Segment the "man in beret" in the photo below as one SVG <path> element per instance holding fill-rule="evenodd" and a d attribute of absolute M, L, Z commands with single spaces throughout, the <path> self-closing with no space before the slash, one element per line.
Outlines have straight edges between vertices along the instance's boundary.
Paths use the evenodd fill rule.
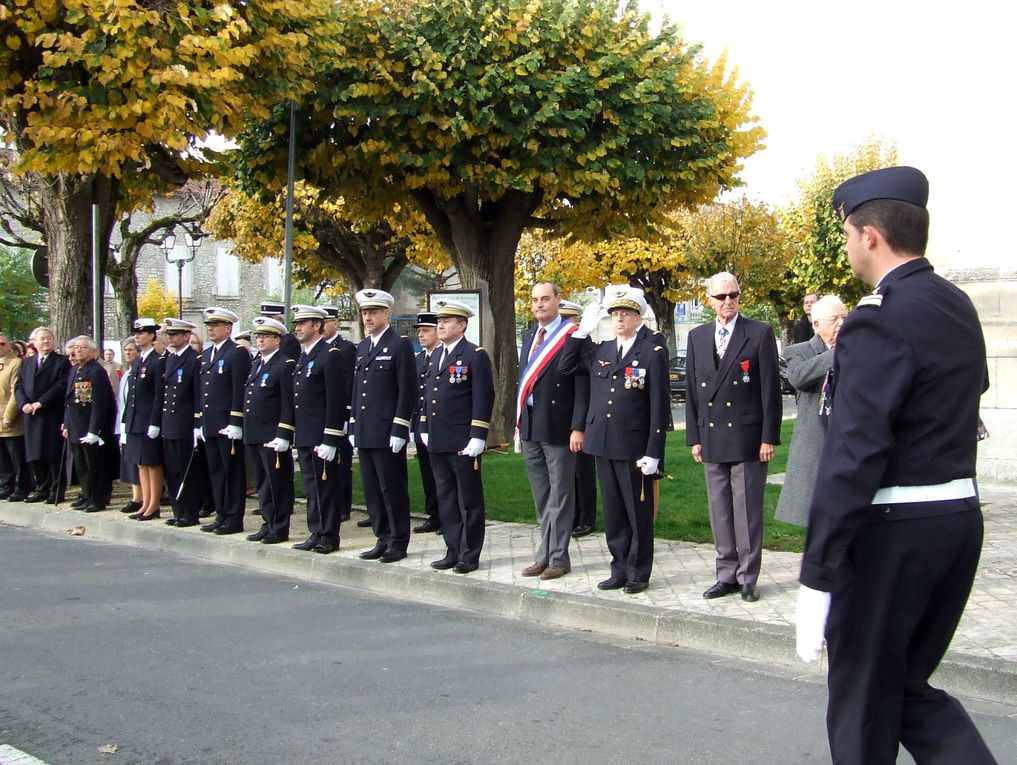
<path fill-rule="evenodd" d="M 893 763 L 902 744 L 918 762 L 995 763 L 973 723 L 957 700 L 927 683 L 950 643 L 967 601 L 979 559 L 984 528 L 975 484 L 976 447 L 980 393 L 988 387 L 985 346 L 978 316 L 968 296 L 935 273 L 924 255 L 928 236 L 928 180 L 915 168 L 894 166 L 850 178 L 835 191 L 833 204 L 843 223 L 848 259 L 856 276 L 874 289 L 847 318 L 839 332 L 828 394 L 829 426 L 812 499 L 806 548 L 801 566 L 797 621 L 799 655 L 808 662 L 818 659 L 825 633 L 829 653 L 827 729 L 834 764 Z"/>

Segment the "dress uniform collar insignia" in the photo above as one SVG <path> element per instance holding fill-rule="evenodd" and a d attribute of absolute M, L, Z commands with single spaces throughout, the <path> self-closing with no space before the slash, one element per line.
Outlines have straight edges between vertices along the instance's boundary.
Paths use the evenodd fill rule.
<path fill-rule="evenodd" d="M 883 300 L 884 295 L 876 293 L 878 294 L 873 294 L 867 295 L 861 299 L 857 305 L 857 307 L 871 307 L 880 308 Z"/>
<path fill-rule="evenodd" d="M 610 366 L 611 362 L 603 360 L 598 360 L 598 362 L 602 367 L 605 366 Z"/>

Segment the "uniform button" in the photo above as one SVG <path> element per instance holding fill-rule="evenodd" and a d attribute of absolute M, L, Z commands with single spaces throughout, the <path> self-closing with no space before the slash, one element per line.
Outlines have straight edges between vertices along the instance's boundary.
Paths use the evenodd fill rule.
<path fill-rule="evenodd" d="M 708 407 L 712 407 L 713 406 L 713 402 L 708 402 Z"/>
<path fill-rule="evenodd" d="M 737 386 L 739 382 L 735 381 L 734 380 L 733 385 Z"/>
<path fill-rule="evenodd" d="M 366 406 L 362 405 L 361 409 L 364 410 L 366 409 Z"/>
<path fill-rule="evenodd" d="M 611 389 L 610 387 L 610 392 L 614 393 L 616 390 L 613 386 Z"/>
<path fill-rule="evenodd" d="M 362 393 L 362 397 L 366 397 L 368 393 L 364 392 Z"/>
<path fill-rule="evenodd" d="M 608 405 L 613 405 L 613 400 L 608 400 Z"/>
<path fill-rule="evenodd" d="M 609 419 L 613 416 L 611 415 L 613 414 L 609 413 L 605 416 Z"/>
<path fill-rule="evenodd" d="M 709 425 L 709 427 L 713 428 L 714 427 L 714 423 L 710 422 Z"/>
<path fill-rule="evenodd" d="M 438 386 L 434 386 L 433 390 L 436 391 L 438 391 Z"/>
<path fill-rule="evenodd" d="M 432 404 L 436 404 L 436 400 L 432 400 L 431 404 L 432 402 Z"/>
<path fill-rule="evenodd" d="M 299 408 L 299 405 L 295 405 L 295 408 Z"/>
<path fill-rule="evenodd" d="M 726 406 L 729 407 L 731 406 L 731 402 L 726 402 Z"/>
<path fill-rule="evenodd" d="M 705 388 L 706 387 L 706 383 L 704 381 L 702 384 L 701 382 L 701 387 Z"/>
<path fill-rule="evenodd" d="M 556 404 L 556 402 L 557 401 L 553 400 L 551 401 L 552 405 Z"/>
<path fill-rule="evenodd" d="M 727 425 L 729 428 L 733 427 L 732 423 L 730 422 L 728 422 Z"/>
<path fill-rule="evenodd" d="M 612 376 L 612 379 L 617 379 L 617 374 L 616 374 Z"/>

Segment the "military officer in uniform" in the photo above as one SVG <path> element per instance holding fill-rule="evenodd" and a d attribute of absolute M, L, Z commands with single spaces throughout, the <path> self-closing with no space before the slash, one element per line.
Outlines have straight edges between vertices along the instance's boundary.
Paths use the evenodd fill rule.
<path fill-rule="evenodd" d="M 243 443 L 243 409 L 244 389 L 250 371 L 251 356 L 231 340 L 232 328 L 239 318 L 233 311 L 219 307 L 209 307 L 204 310 L 204 321 L 210 344 L 203 352 L 198 387 L 201 405 L 193 438 L 205 441 L 208 468 L 212 485 L 216 514 L 214 522 L 201 527 L 202 531 L 224 535 L 242 532 L 245 507 L 245 467 Z"/>
<path fill-rule="evenodd" d="M 801 568 L 797 621 L 799 655 L 808 661 L 818 658 L 825 632 L 829 654 L 827 727 L 834 764 L 896 763 L 900 744 L 919 762 L 982 764 L 996 762 L 960 702 L 928 682 L 950 643 L 964 609 L 977 568 L 984 528 L 975 482 L 980 395 L 988 386 L 984 339 L 975 307 L 962 291 L 934 273 L 924 254 L 928 236 L 928 183 L 922 172 L 906 166 L 871 171 L 846 181 L 834 192 L 833 204 L 844 225 L 848 259 L 856 276 L 874 289 L 845 320 L 839 334 L 824 409 L 829 408 L 828 427 L 811 504 L 807 540 Z"/>
<path fill-rule="evenodd" d="M 294 501 L 294 468 L 290 447 L 294 431 L 292 411 L 293 399 L 293 374 L 297 362 L 281 353 L 281 339 L 288 332 L 285 325 L 271 318 L 260 316 L 253 319 L 252 335 L 259 354 L 253 363 L 245 388 L 244 411 L 244 441 L 254 472 L 263 522 L 260 529 L 247 537 L 248 541 L 274 545 L 288 540 Z"/>
<path fill-rule="evenodd" d="M 141 521 L 151 520 L 160 517 L 160 504 L 163 488 L 163 458 L 162 443 L 157 430 L 150 429 L 156 406 L 156 380 L 162 369 L 162 360 L 153 344 L 161 326 L 151 318 L 138 318 L 133 326 L 138 355 L 131 363 L 131 375 L 125 403 L 121 441 L 124 445 L 126 461 L 138 465 L 143 507 L 128 517 Z"/>
<path fill-rule="evenodd" d="M 358 450 L 365 502 L 377 542 L 373 548 L 362 553 L 361 558 L 389 563 L 405 558 L 410 534 L 410 512 L 407 479 L 406 445 L 409 437 L 410 418 L 417 395 L 413 349 L 409 339 L 398 336 L 389 323 L 394 298 L 388 292 L 366 288 L 356 294 L 366 335 L 357 348 L 354 382 L 351 442 Z"/>
<path fill-rule="evenodd" d="M 349 371 L 350 376 L 349 385 L 352 391 L 352 371 L 356 357 L 356 345 L 339 335 L 339 308 L 333 305 L 319 306 L 326 314 L 323 332 L 324 341 L 344 354 L 342 368 Z M 342 453 L 342 458 L 336 462 L 340 478 L 340 488 L 338 492 L 341 521 L 349 521 L 352 505 L 352 447 L 349 443 L 348 435 L 344 435 L 339 438 L 339 448 Z M 352 407 L 348 406 L 342 422 L 347 423 L 351 415 Z M 348 453 L 350 459 L 345 458 Z"/>
<path fill-rule="evenodd" d="M 346 419 L 350 397 L 352 357 L 326 343 L 322 335 L 325 312 L 313 306 L 297 305 L 292 308 L 294 315 L 294 332 L 302 347 L 302 352 L 294 368 L 293 391 L 293 424 L 295 428 L 294 443 L 307 497 L 307 522 L 311 535 L 293 548 L 328 554 L 338 549 L 340 543 L 341 507 L 346 472 L 339 463 L 352 461 L 352 450 L 345 439 Z"/>
<path fill-rule="evenodd" d="M 183 528 L 197 525 L 200 506 L 200 485 L 193 467 L 181 492 L 181 484 L 195 451 L 193 432 L 198 416 L 198 377 L 201 363 L 199 355 L 190 345 L 190 338 L 196 324 L 167 316 L 162 322 L 167 336 L 167 351 L 155 380 L 155 405 L 152 412 L 150 431 L 162 439 L 165 476 L 173 517 L 166 521 L 167 525 Z"/>
<path fill-rule="evenodd" d="M 282 302 L 272 301 L 263 301 L 260 305 L 259 310 L 260 314 L 265 317 L 286 325 L 286 307 Z M 283 355 L 296 361 L 300 354 L 300 344 L 294 335 L 287 331 L 281 338 L 280 350 L 282 351 Z"/>
<path fill-rule="evenodd" d="M 587 536 L 596 530 L 597 504 L 596 473 L 596 458 L 586 453 L 580 444 L 575 453 L 576 466 L 575 473 L 575 511 L 573 523 L 572 537 L 577 539 Z M 578 325 L 583 309 L 579 304 L 571 301 L 562 300 L 559 307 L 560 314 L 568 321 Z M 587 398 L 589 393 L 588 381 L 585 381 Z"/>
<path fill-rule="evenodd" d="M 427 533 L 440 531 L 441 525 L 433 472 L 428 449 L 420 438 L 420 419 L 426 408 L 426 398 L 430 388 L 427 378 L 433 352 L 439 345 L 437 334 L 437 315 L 432 312 L 425 312 L 417 315 L 415 326 L 421 350 L 416 357 L 416 371 L 419 382 L 419 393 L 411 421 L 411 431 L 414 435 L 414 442 L 416 449 L 416 456 L 421 476 L 424 493 L 427 519 L 413 529 L 414 533 Z"/>
<path fill-rule="evenodd" d="M 612 559 L 610 577 L 597 584 L 601 590 L 622 589 L 631 595 L 648 588 L 653 559 L 653 486 L 664 452 L 670 405 L 667 352 L 641 320 L 647 306 L 641 291 L 622 286 L 607 290 L 607 305 L 616 339 L 596 344 L 589 337 L 599 326 L 602 308 L 597 301 L 587 307 L 577 330 L 569 337 L 558 364 L 563 373 L 590 376 L 590 401 L 583 445 L 583 450 L 596 457 L 604 511 L 604 526 Z"/>
<path fill-rule="evenodd" d="M 108 507 L 112 490 L 113 470 L 117 465 L 113 428 L 115 412 L 115 400 L 108 374 L 98 360 L 98 351 L 94 341 L 83 335 L 72 340 L 75 364 L 68 387 L 64 415 L 65 436 L 73 448 L 76 469 L 82 492 L 82 500 L 78 506 L 86 512 L 100 512 Z"/>

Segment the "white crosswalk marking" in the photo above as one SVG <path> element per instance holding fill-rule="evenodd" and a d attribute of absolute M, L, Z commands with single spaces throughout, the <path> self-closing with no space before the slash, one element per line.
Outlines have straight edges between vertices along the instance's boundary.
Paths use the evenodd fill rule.
<path fill-rule="evenodd" d="M 0 746 L 0 765 L 49 765 L 46 762 L 11 746 L 5 744 Z"/>

